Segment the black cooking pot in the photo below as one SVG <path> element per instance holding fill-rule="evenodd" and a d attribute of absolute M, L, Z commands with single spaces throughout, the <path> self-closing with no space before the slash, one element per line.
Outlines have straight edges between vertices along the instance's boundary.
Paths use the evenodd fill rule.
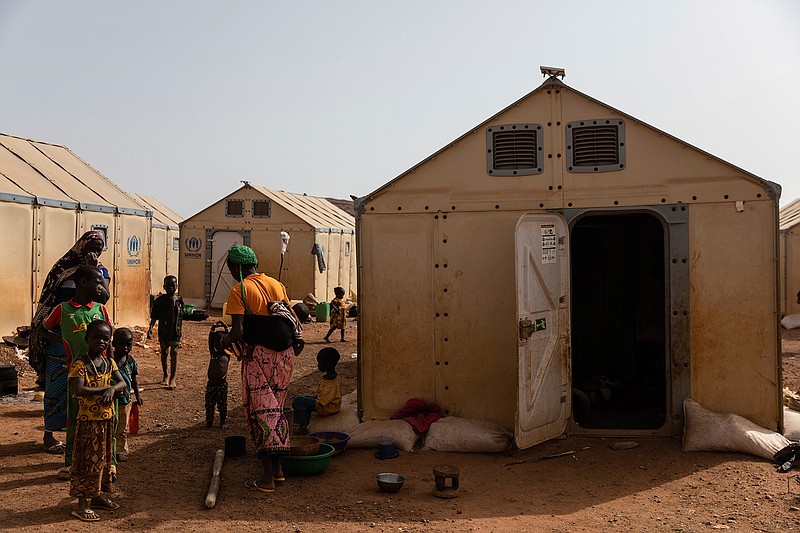
<path fill-rule="evenodd" d="M 225 439 L 225 455 L 227 458 L 244 456 L 246 452 L 246 438 L 243 436 L 227 436 Z"/>

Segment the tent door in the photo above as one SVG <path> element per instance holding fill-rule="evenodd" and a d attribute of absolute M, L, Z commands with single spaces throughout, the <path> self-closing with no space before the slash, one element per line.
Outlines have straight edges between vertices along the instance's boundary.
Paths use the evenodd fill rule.
<path fill-rule="evenodd" d="M 677 330 L 682 313 L 671 313 L 670 309 L 687 309 L 680 303 L 670 304 L 671 295 L 688 294 L 688 285 L 683 285 L 676 274 L 685 263 L 676 259 L 686 257 L 688 252 L 669 248 L 678 246 L 678 227 L 685 224 L 669 221 L 678 218 L 679 205 L 663 211 L 668 213 L 666 220 L 658 211 L 650 209 L 584 211 L 570 220 L 571 294 L 571 338 L 572 416 L 571 433 L 607 433 L 611 430 L 640 431 L 649 434 L 668 434 L 671 430 L 671 414 L 681 410 L 670 411 L 670 340 L 683 337 Z M 685 398 L 683 391 L 675 390 L 676 398 Z"/>
<path fill-rule="evenodd" d="M 515 239 L 518 333 L 518 400 L 515 435 L 518 448 L 526 448 L 560 435 L 564 432 L 571 408 L 569 372 L 569 231 L 565 219 L 557 214 L 525 214 L 517 223 Z"/>
<path fill-rule="evenodd" d="M 245 244 L 243 236 L 239 232 L 231 231 L 215 231 L 211 237 L 211 282 L 210 307 L 215 308 L 222 308 L 223 304 L 226 302 L 231 289 L 236 283 L 230 274 L 227 270 L 226 262 L 228 249 L 235 245 Z"/>

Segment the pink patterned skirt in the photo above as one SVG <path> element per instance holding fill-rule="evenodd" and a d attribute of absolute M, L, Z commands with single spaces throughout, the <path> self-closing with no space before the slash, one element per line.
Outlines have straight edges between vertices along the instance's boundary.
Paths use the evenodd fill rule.
<path fill-rule="evenodd" d="M 242 392 L 244 407 L 254 445 L 260 456 L 266 453 L 288 453 L 290 428 L 283 412 L 283 408 L 292 374 L 295 355 L 292 347 L 279 352 L 255 345 L 252 358 L 242 360 Z"/>

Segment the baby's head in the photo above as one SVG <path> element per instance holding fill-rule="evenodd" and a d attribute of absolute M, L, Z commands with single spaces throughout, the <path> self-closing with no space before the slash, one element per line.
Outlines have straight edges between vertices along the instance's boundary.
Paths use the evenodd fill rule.
<path fill-rule="evenodd" d="M 327 347 L 320 350 L 317 356 L 318 368 L 320 371 L 325 372 L 334 371 L 340 359 L 340 354 L 335 348 Z"/>
<path fill-rule="evenodd" d="M 308 306 L 301 302 L 295 304 L 292 308 L 300 323 L 302 324 L 307 322 L 310 315 L 310 312 Z"/>
<path fill-rule="evenodd" d="M 117 328 L 113 334 L 112 344 L 114 352 L 114 357 L 118 362 L 123 356 L 127 356 L 130 352 L 132 348 L 133 340 L 132 332 L 127 328 Z"/>
<path fill-rule="evenodd" d="M 343 288 L 339 286 L 338 286 L 334 288 L 334 292 L 337 298 L 344 298 L 345 294 L 345 292 Z"/>

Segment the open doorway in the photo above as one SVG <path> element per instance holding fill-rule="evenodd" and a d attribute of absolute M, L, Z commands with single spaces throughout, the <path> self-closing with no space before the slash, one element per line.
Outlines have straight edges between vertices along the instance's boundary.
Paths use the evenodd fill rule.
<path fill-rule="evenodd" d="M 243 235 L 236 231 L 214 231 L 211 237 L 212 246 L 211 255 L 211 260 L 206 268 L 210 268 L 211 291 L 208 305 L 212 308 L 222 308 L 227 299 L 232 287 L 237 283 L 230 274 L 227 269 L 227 253 L 230 247 L 237 245 L 244 244 L 244 239 Z"/>
<path fill-rule="evenodd" d="M 664 223 L 654 214 L 646 212 L 611 213 L 590 213 L 575 220 L 570 233 L 571 251 L 571 347 L 573 398 L 573 420 L 580 428 L 595 429 L 651 430 L 663 427 L 667 421 L 668 392 L 667 357 L 668 352 L 666 239 Z"/>

